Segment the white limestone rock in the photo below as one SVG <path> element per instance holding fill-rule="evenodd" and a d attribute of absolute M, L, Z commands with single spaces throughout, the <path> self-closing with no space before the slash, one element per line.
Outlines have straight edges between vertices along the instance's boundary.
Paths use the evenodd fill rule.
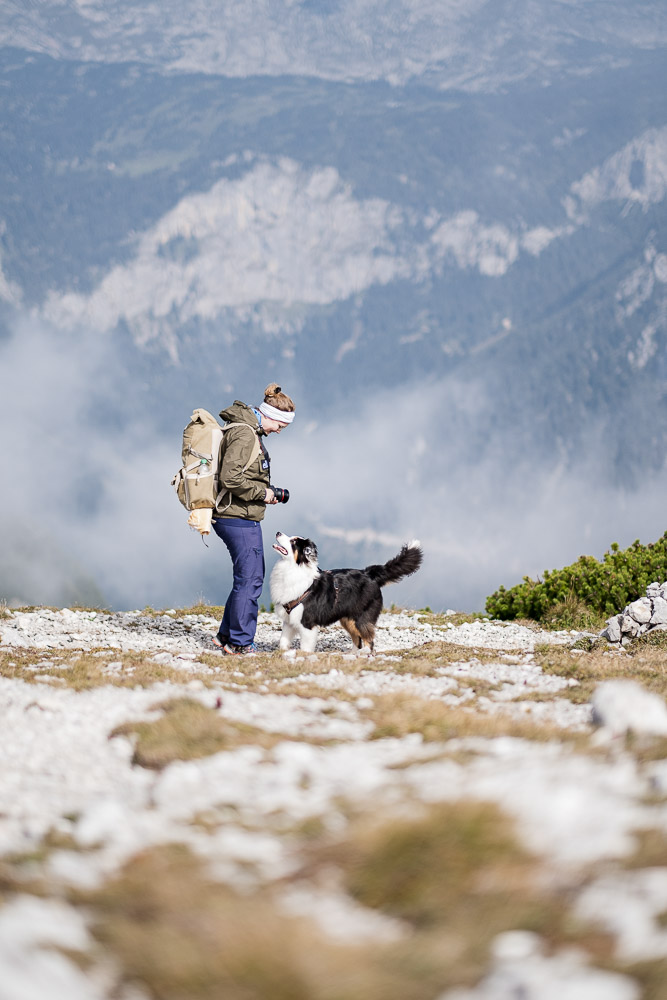
<path fill-rule="evenodd" d="M 638 634 L 639 624 L 631 615 L 624 613 L 621 618 L 621 633 L 627 636 L 634 637 Z"/>
<path fill-rule="evenodd" d="M 636 622 L 640 624 L 644 624 L 649 622 L 651 618 L 651 601 L 649 597 L 645 597 L 637 600 L 628 605 L 626 609 L 626 614 L 630 616 Z"/>
<path fill-rule="evenodd" d="M 646 690 L 635 681 L 619 679 L 604 682 L 598 685 L 591 699 L 594 723 L 610 731 L 615 735 L 621 735 L 629 731 L 654 735 L 667 735 L 667 706 L 661 697 Z"/>
<path fill-rule="evenodd" d="M 611 642 L 622 642 L 625 646 L 632 639 L 655 629 L 667 627 L 667 582 L 661 583 L 656 581 L 648 585 L 646 589 L 646 596 L 628 604 L 620 613 L 607 620 L 607 626 L 599 635 Z"/>
<path fill-rule="evenodd" d="M 656 597 L 653 601 L 653 608 L 650 620 L 651 626 L 662 624 L 667 624 L 667 600 L 661 597 Z"/>
<path fill-rule="evenodd" d="M 620 642 L 621 638 L 621 625 L 622 615 L 615 615 L 607 620 L 607 627 L 601 632 L 601 636 L 611 642 Z"/>

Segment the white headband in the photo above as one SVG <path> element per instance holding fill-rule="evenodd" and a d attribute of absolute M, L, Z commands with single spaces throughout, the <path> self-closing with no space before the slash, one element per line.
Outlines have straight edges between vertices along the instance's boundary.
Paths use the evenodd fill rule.
<path fill-rule="evenodd" d="M 289 425 L 293 420 L 295 415 L 294 411 L 286 411 L 280 410 L 265 401 L 258 408 L 260 412 L 269 418 Z"/>

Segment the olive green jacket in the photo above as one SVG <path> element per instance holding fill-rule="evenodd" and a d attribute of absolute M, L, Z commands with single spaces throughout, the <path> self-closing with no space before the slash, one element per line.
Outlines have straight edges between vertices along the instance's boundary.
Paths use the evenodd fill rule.
<path fill-rule="evenodd" d="M 265 449 L 261 449 L 258 457 L 244 472 L 244 467 L 250 458 L 255 441 L 265 436 L 251 407 L 238 400 L 233 405 L 220 412 L 221 419 L 226 423 L 242 423 L 249 427 L 232 427 L 225 431 L 222 444 L 220 476 L 220 490 L 226 489 L 230 492 L 220 500 L 220 516 L 260 521 L 264 518 L 266 507 L 264 500 L 266 490 L 270 483 L 270 458 Z"/>

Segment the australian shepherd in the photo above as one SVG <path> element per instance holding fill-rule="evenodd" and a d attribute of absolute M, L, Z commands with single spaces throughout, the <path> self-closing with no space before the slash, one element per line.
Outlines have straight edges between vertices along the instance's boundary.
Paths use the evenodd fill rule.
<path fill-rule="evenodd" d="M 401 552 L 383 565 L 372 565 L 362 569 L 336 569 L 325 571 L 319 569 L 315 542 L 299 536 L 290 537 L 278 531 L 273 547 L 282 557 L 272 570 L 270 581 L 271 596 L 277 613 L 282 620 L 280 650 L 289 650 L 294 639 L 299 638 L 302 651 L 315 651 L 319 629 L 339 621 L 349 634 L 358 650 L 367 645 L 369 653 L 373 651 L 376 624 L 382 608 L 381 586 L 396 582 L 418 570 L 422 561 L 422 552 L 419 541 L 414 540 L 402 547 Z"/>

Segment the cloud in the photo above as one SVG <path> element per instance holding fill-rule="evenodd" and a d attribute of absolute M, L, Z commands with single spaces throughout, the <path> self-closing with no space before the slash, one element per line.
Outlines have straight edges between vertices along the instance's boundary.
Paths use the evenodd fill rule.
<path fill-rule="evenodd" d="M 648 543 L 664 532 L 664 490 L 667 485 L 667 464 L 656 476 L 647 476 L 635 491 L 611 487 L 598 457 L 606 450 L 603 430 L 592 431 L 580 450 L 580 461 L 572 464 L 529 453 L 518 459 L 504 435 L 496 431 L 484 382 L 449 378 L 375 394 L 371 398 L 351 400 L 349 410 L 305 434 L 296 424 L 274 447 L 274 476 L 291 490 L 290 504 L 268 512 L 266 525 L 293 534 L 309 534 L 316 540 L 325 566 L 362 565 L 389 559 L 403 543 L 417 536 L 424 546 L 425 562 L 418 575 L 386 590 L 385 601 L 415 607 L 482 609 L 485 598 L 501 584 L 508 586 L 548 569 L 565 566 L 586 552 L 600 558 L 614 540 L 626 547 L 637 537 Z"/>
<path fill-rule="evenodd" d="M 290 503 L 270 509 L 264 522 L 268 567 L 273 563 L 269 545 L 276 530 L 312 535 L 319 545 L 323 566 L 361 566 L 391 558 L 403 542 L 418 536 L 424 545 L 425 565 L 418 575 L 386 590 L 385 601 L 415 607 L 482 609 L 485 597 L 499 586 L 569 563 L 584 551 L 600 557 L 611 542 L 652 541 L 663 532 L 667 469 L 639 483 L 635 492 L 611 488 L 596 460 L 606 445 L 602 433 L 592 434 L 575 467 L 529 454 L 518 460 L 507 437 L 494 430 L 494 418 L 484 381 L 447 378 L 369 395 L 351 392 L 346 411 L 298 412 L 296 422 L 271 444 L 273 481 L 291 491 Z M 65 334 L 25 317 L 0 346 L 0 425 L 12 459 L 12 472 L 0 493 L 0 597 L 31 603 L 106 602 L 121 608 L 185 606 L 203 597 L 222 604 L 232 583 L 228 553 L 217 538 L 210 538 L 208 549 L 186 526 L 186 515 L 168 484 L 180 458 L 180 434 L 164 431 L 164 399 L 143 398 L 128 361 L 112 336 L 83 337 L 80 333 Z M 299 380 L 289 390 L 299 404 Z"/>
<path fill-rule="evenodd" d="M 2 265 L 3 261 L 3 255 L 0 250 L 0 302 L 4 302 L 12 306 L 16 306 L 20 305 L 22 298 L 22 292 L 19 286 L 15 283 L 9 280 L 4 273 Z M 0 236 L 2 236 L 5 230 L 5 225 L 0 219 Z"/>
<path fill-rule="evenodd" d="M 460 268 L 477 268 L 482 275 L 497 277 L 505 274 L 508 269 L 517 259 L 519 248 L 519 241 L 504 225 L 498 224 L 485 225 L 480 223 L 478 215 L 475 211 L 470 210 L 459 213 L 452 218 L 444 221 L 432 233 L 432 243 L 438 256 L 452 256 Z"/>
<path fill-rule="evenodd" d="M 118 602 L 142 606 L 151 598 L 169 602 L 169 594 L 180 590 L 181 567 L 187 563 L 189 531 L 180 528 L 182 511 L 168 483 L 179 463 L 180 442 L 166 440 L 157 430 L 157 408 L 142 405 L 131 371 L 127 371 L 117 343 L 113 339 L 66 334 L 24 316 L 16 322 L 9 338 L 0 341 L 0 425 L 11 468 L 0 492 L 0 597 L 25 603 Z"/>

